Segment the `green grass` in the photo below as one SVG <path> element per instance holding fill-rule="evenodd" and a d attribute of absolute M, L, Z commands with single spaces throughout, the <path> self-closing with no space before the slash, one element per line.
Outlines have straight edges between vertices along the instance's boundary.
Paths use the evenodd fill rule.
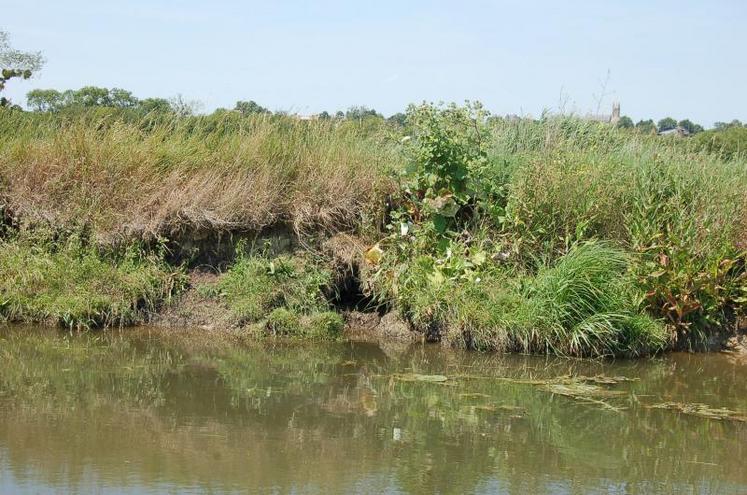
<path fill-rule="evenodd" d="M 134 324 L 142 321 L 175 291 L 182 282 L 179 272 L 167 266 L 154 255 L 145 255 L 133 247 L 118 255 L 105 255 L 90 247 L 85 247 L 72 238 L 69 242 L 48 243 L 33 243 L 27 240 L 0 240 L 0 319 L 15 322 L 47 322 L 71 328 L 86 328 Z"/>
<path fill-rule="evenodd" d="M 521 349 L 528 352 L 540 352 L 573 355 L 633 355 L 646 354 L 663 348 L 667 338 L 663 326 L 641 312 L 636 303 L 634 283 L 627 272 L 629 264 L 626 254 L 620 250 L 597 244 L 584 244 L 573 248 L 552 267 L 543 269 L 527 283 L 523 293 L 524 301 L 516 313 L 512 328 Z"/>
<path fill-rule="evenodd" d="M 664 347 L 668 338 L 663 324 L 647 315 L 638 305 L 635 281 L 631 275 L 629 257 L 621 250 L 599 243 L 588 243 L 573 247 L 552 266 L 542 268 L 535 274 L 526 273 L 520 274 L 506 268 L 493 267 L 457 277 L 442 276 L 426 257 L 397 267 L 399 275 L 396 281 L 387 281 L 396 294 L 384 296 L 396 300 L 395 305 L 415 328 L 424 333 L 438 332 L 442 338 L 456 345 L 485 350 L 584 356 L 644 355 L 656 352 Z"/>
<path fill-rule="evenodd" d="M 251 325 L 273 335 L 284 336 L 302 336 L 310 338 L 336 338 L 341 333 L 343 325 L 342 318 L 330 310 L 330 305 L 324 293 L 331 290 L 332 278 L 331 273 L 303 256 L 282 255 L 271 259 L 260 256 L 243 255 L 223 274 L 215 284 L 202 286 L 201 291 L 224 302 L 232 313 L 239 326 Z"/>

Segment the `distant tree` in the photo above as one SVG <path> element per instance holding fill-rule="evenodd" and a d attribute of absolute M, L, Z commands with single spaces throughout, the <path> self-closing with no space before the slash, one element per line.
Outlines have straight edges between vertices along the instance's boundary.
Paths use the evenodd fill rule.
<path fill-rule="evenodd" d="M 342 111 L 337 111 L 334 118 L 341 119 L 345 118 L 345 113 Z"/>
<path fill-rule="evenodd" d="M 723 130 L 735 127 L 743 127 L 743 126 L 747 127 L 747 124 L 743 125 L 741 121 L 737 119 L 735 119 L 730 122 L 714 122 L 714 130 Z"/>
<path fill-rule="evenodd" d="M 59 111 L 65 104 L 65 98 L 63 93 L 53 89 L 35 89 L 27 93 L 27 106 L 31 108 L 33 111 L 42 112 L 52 112 Z"/>
<path fill-rule="evenodd" d="M 506 119 L 504 116 L 496 115 L 491 115 L 487 117 L 486 122 L 491 125 L 497 125 L 502 123 L 506 121 Z"/>
<path fill-rule="evenodd" d="M 617 123 L 617 127 L 626 129 L 633 128 L 634 124 L 631 118 L 627 116 L 622 116 Z"/>
<path fill-rule="evenodd" d="M 320 120 L 329 120 L 331 119 L 331 115 L 326 111 L 323 111 L 317 115 Z"/>
<path fill-rule="evenodd" d="M 365 106 L 351 106 L 345 113 L 345 118 L 349 120 L 359 120 L 363 119 L 367 117 L 382 117 L 374 109 L 370 109 Z"/>
<path fill-rule="evenodd" d="M 146 113 L 167 113 L 172 111 L 171 105 L 169 101 L 163 98 L 145 98 L 147 99 L 140 100 L 137 108 Z"/>
<path fill-rule="evenodd" d="M 113 88 L 109 91 L 109 95 L 108 99 L 110 104 L 115 107 L 122 108 L 133 108 L 138 106 L 139 102 L 137 98 L 133 96 L 131 92 L 123 89 L 117 88 Z"/>
<path fill-rule="evenodd" d="M 667 117 L 662 119 L 658 123 L 658 128 L 659 132 L 661 132 L 677 128 L 677 121 L 671 117 Z"/>
<path fill-rule="evenodd" d="M 40 52 L 25 52 L 14 49 L 10 46 L 9 36 L 7 32 L 0 31 L 0 93 L 4 90 L 7 83 L 10 79 L 17 78 L 28 79 L 35 73 L 41 69 L 44 63 L 44 59 Z M 10 101 L 4 97 L 0 97 L 0 106 L 10 106 Z"/>
<path fill-rule="evenodd" d="M 399 112 L 390 116 L 387 120 L 388 122 L 402 126 L 404 126 L 406 122 L 406 114 Z"/>
<path fill-rule="evenodd" d="M 657 132 L 657 128 L 655 124 L 651 118 L 647 120 L 640 120 L 635 126 L 636 130 L 637 130 L 643 134 L 652 134 Z"/>
<path fill-rule="evenodd" d="M 682 128 L 686 130 L 693 135 L 703 131 L 703 127 L 699 125 L 694 123 L 688 119 L 680 120 L 677 125 Z"/>
<path fill-rule="evenodd" d="M 239 112 L 245 116 L 255 114 L 266 114 L 271 112 L 269 110 L 261 106 L 252 100 L 253 101 L 237 101 L 235 105 L 234 110 Z"/>
<path fill-rule="evenodd" d="M 85 107 L 112 106 L 111 96 L 108 88 L 105 88 L 93 86 L 86 86 L 72 92 L 72 99 L 70 103 L 73 105 Z"/>

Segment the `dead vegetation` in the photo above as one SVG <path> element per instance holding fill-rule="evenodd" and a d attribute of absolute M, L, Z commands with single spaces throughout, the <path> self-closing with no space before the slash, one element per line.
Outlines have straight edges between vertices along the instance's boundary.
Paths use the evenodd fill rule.
<path fill-rule="evenodd" d="M 390 186 L 383 170 L 391 157 L 378 136 L 365 135 L 354 127 L 322 122 L 305 122 L 282 116 L 246 118 L 238 121 L 207 117 L 161 123 L 148 129 L 145 122 L 100 121 L 96 122 L 48 120 L 41 124 L 21 114 L 5 116 L 3 125 L 14 132 L 0 132 L 0 202 L 20 224 L 42 224 L 60 227 L 89 224 L 99 241 L 107 243 L 120 239 L 151 239 L 159 236 L 178 237 L 185 232 L 222 232 L 259 231 L 267 227 L 284 224 L 301 233 L 310 229 L 351 229 L 379 203 L 376 198 Z"/>

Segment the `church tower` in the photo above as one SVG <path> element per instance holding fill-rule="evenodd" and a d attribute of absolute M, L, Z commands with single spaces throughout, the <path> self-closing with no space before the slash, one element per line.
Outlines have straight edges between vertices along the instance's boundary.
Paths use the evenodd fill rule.
<path fill-rule="evenodd" d="M 612 108 L 612 112 L 609 123 L 616 126 L 620 119 L 620 103 L 618 102 L 614 102 Z"/>

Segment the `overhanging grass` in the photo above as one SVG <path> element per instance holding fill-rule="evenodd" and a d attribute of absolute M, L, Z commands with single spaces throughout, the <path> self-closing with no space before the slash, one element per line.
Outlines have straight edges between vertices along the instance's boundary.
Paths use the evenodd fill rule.
<path fill-rule="evenodd" d="M 667 340 L 663 326 L 641 312 L 635 301 L 635 286 L 629 274 L 627 256 L 621 251 L 608 246 L 591 243 L 575 246 L 552 267 L 541 270 L 524 288 L 524 303 L 518 307 L 513 324 L 515 338 L 521 349 L 528 352 L 546 352 L 570 355 L 633 355 L 646 354 L 660 350 Z"/>
<path fill-rule="evenodd" d="M 127 325 L 142 321 L 148 312 L 154 311 L 182 282 L 178 272 L 167 266 L 156 255 L 145 255 L 133 247 L 120 255 L 103 255 L 94 248 L 82 246 L 77 240 L 54 243 L 33 243 L 29 241 L 7 240 L 0 242 L 0 318 L 8 321 L 21 322 L 47 322 L 71 328 L 88 328 L 104 326 Z"/>

